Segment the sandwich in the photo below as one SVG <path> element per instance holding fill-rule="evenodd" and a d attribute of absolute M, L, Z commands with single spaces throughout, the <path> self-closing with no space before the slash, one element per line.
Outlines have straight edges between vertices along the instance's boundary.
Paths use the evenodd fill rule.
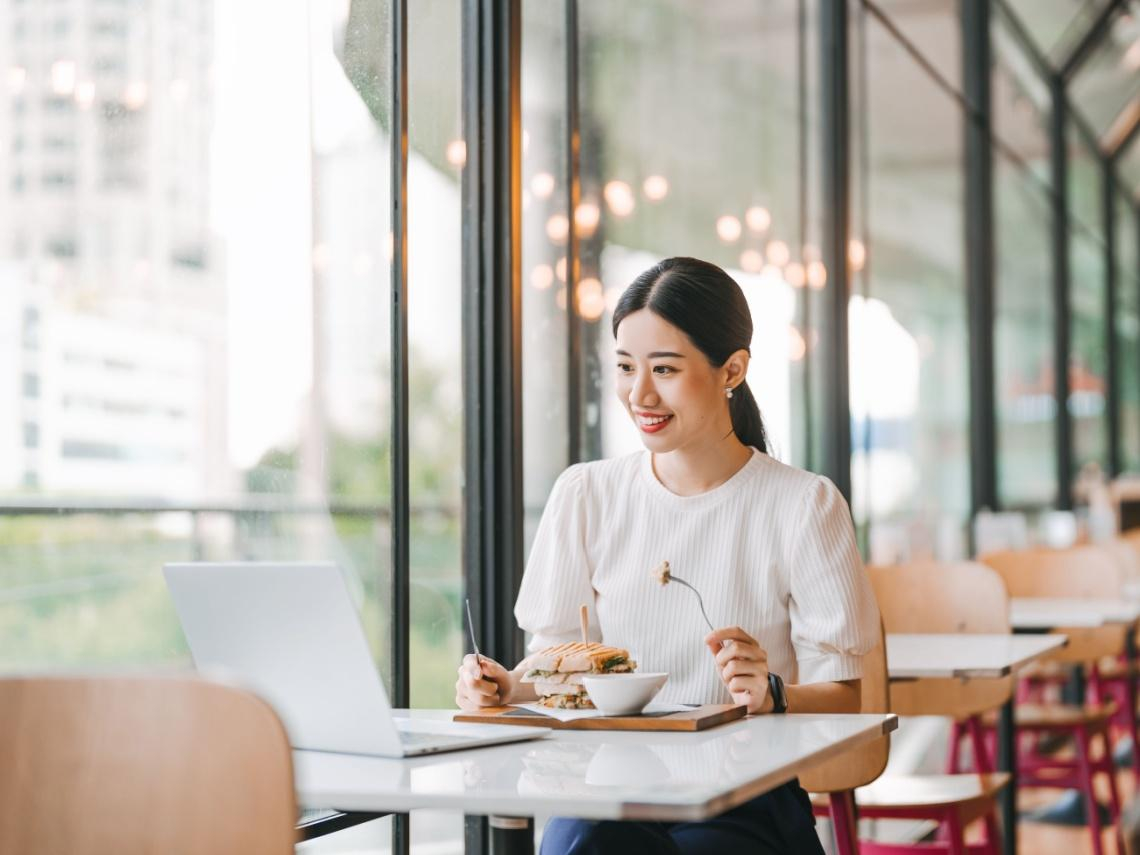
<path fill-rule="evenodd" d="M 562 709 L 593 709 L 594 705 L 588 696 L 582 681 L 583 675 L 631 672 L 635 670 L 637 663 L 629 659 L 629 651 L 595 642 L 569 642 L 540 650 L 523 660 L 520 665 L 524 672 L 521 682 L 534 684 L 539 697 L 538 704 L 546 707 Z"/>

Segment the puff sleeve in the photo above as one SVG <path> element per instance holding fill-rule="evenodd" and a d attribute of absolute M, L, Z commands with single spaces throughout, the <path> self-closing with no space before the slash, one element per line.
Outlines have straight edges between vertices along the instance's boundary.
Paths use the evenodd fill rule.
<path fill-rule="evenodd" d="M 816 476 L 805 493 L 799 515 L 799 529 L 792 543 L 789 561 L 791 638 L 797 661 L 799 684 L 848 680 L 861 677 L 861 658 L 878 642 L 880 618 L 873 592 L 858 551 L 848 505 L 836 487 L 826 478 Z"/>
<path fill-rule="evenodd" d="M 593 640 L 601 640 L 594 609 L 595 593 L 591 580 L 592 568 L 587 547 L 588 529 L 584 467 L 577 465 L 569 468 L 560 475 L 552 489 L 535 536 L 515 606 L 515 617 L 521 629 L 534 635 L 527 648 L 532 651 L 554 644 L 579 639 L 579 608 L 584 602 L 590 608 L 590 633 Z"/>

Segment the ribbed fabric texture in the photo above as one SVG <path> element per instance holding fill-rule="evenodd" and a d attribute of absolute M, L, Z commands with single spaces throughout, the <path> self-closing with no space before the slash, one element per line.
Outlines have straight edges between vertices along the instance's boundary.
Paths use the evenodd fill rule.
<path fill-rule="evenodd" d="M 661 587 L 652 571 L 667 559 L 674 573 L 698 589 L 714 627 L 740 626 L 767 650 L 770 670 L 795 684 L 860 678 L 860 658 L 878 640 L 878 609 L 859 556 L 847 504 L 829 479 L 780 463 L 759 451 L 725 483 L 706 493 L 685 497 L 673 494 L 656 479 L 647 450 L 622 457 L 571 466 L 556 481 L 537 531 L 515 609 L 518 625 L 533 635 L 530 650 L 579 638 L 579 606 L 589 605 L 591 639 L 627 648 L 638 662 L 638 671 L 668 671 L 670 678 L 658 699 L 664 702 L 725 703 L 732 701 L 703 638 L 708 633 L 695 594 L 677 583 Z"/>

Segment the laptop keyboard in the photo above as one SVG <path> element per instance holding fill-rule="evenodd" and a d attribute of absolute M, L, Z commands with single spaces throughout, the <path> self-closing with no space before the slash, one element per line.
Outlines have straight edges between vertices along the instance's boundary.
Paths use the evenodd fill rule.
<path fill-rule="evenodd" d="M 452 745 L 471 741 L 471 737 L 465 736 L 447 735 L 436 733 L 430 733 L 401 730 L 399 732 L 401 742 L 404 746 L 413 747 L 432 744 L 439 745 Z"/>

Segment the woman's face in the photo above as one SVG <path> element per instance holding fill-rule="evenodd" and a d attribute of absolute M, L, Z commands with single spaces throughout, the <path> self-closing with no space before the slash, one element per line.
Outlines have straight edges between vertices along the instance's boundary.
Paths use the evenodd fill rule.
<path fill-rule="evenodd" d="M 723 368 L 714 367 L 681 330 L 645 308 L 625 316 L 619 325 L 616 337 L 617 396 L 629 413 L 646 447 L 657 454 L 719 441 L 732 429 L 724 386 L 729 383 L 736 385 L 743 376 L 736 353 Z"/>

